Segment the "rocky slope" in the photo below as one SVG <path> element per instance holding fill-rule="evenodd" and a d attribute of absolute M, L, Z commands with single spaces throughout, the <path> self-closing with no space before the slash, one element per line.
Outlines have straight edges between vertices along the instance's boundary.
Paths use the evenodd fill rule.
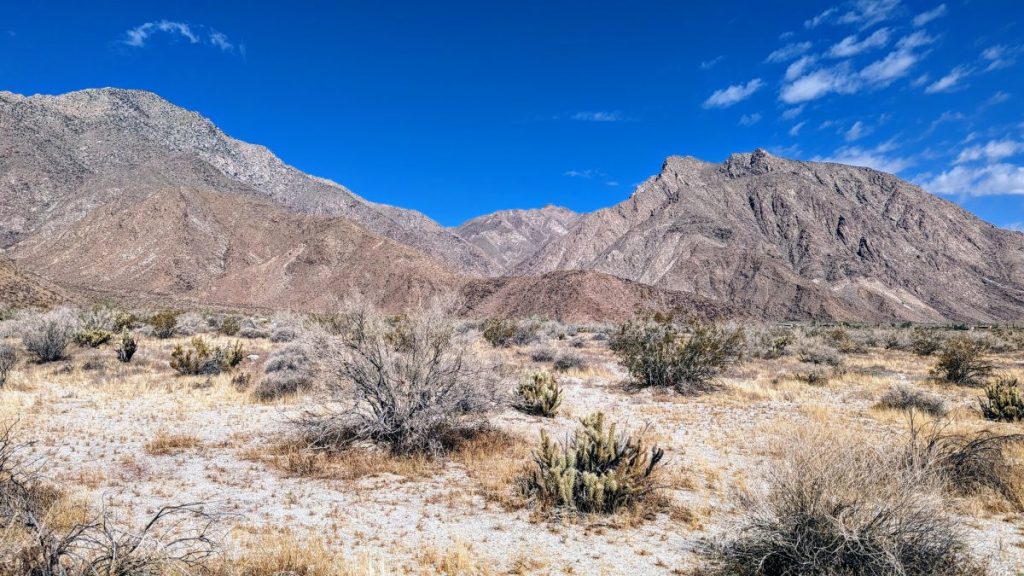
<path fill-rule="evenodd" d="M 456 233 L 481 250 L 504 271 L 513 267 L 536 252 L 543 245 L 566 234 L 570 226 L 578 219 L 580 215 L 568 209 L 549 205 L 540 209 L 518 210 L 505 210 L 471 219 L 455 229 Z"/>
<path fill-rule="evenodd" d="M 550 242 L 516 268 L 519 275 L 537 275 L 557 270 L 594 270 L 665 289 L 697 294 L 773 319 L 828 318 L 871 321 L 1018 320 L 1024 317 L 1024 236 L 993 227 L 951 203 L 934 196 L 891 175 L 864 168 L 825 163 L 789 161 L 758 150 L 751 154 L 735 154 L 719 165 L 687 157 L 669 157 L 660 174 L 646 181 L 624 203 L 581 217 L 565 235 Z"/>
<path fill-rule="evenodd" d="M 40 279 L 28 276 L 24 271 L 18 269 L 13 263 L 6 259 L 0 257 L 0 311 L 5 308 L 44 307 L 48 307 L 59 303 L 65 299 L 56 289 Z"/>

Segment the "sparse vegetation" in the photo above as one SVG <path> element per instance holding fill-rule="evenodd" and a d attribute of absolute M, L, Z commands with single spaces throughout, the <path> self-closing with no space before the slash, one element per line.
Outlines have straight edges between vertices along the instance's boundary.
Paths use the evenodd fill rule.
<path fill-rule="evenodd" d="M 270 400 L 298 392 L 311 386 L 313 379 L 313 367 L 308 348 L 305 344 L 295 342 L 288 344 L 274 351 L 269 357 L 264 367 L 264 376 L 254 391 L 255 396 L 262 400 Z"/>
<path fill-rule="evenodd" d="M 234 315 L 229 315 L 222 318 L 219 327 L 219 333 L 226 336 L 234 336 L 238 335 L 241 328 L 239 318 Z"/>
<path fill-rule="evenodd" d="M 555 376 L 546 371 L 537 371 L 530 373 L 522 379 L 516 390 L 514 405 L 517 409 L 527 414 L 552 418 L 556 416 L 562 402 L 563 390 L 559 385 Z"/>
<path fill-rule="evenodd" d="M 118 344 L 116 348 L 116 352 L 118 360 L 123 363 L 130 363 L 137 350 L 137 344 L 135 339 L 131 332 L 126 328 L 124 328 L 121 333 Z"/>
<path fill-rule="evenodd" d="M 270 340 L 275 343 L 290 342 L 299 338 L 303 328 L 303 322 L 301 318 L 293 314 L 279 313 L 274 316 L 271 321 L 270 332 Z"/>
<path fill-rule="evenodd" d="M 91 348 L 98 348 L 110 342 L 113 336 L 110 332 L 102 330 L 91 329 L 78 332 L 75 337 L 75 341 L 79 346 Z"/>
<path fill-rule="evenodd" d="M 922 327 L 918 327 L 913 330 L 910 343 L 911 349 L 915 354 L 922 356 L 930 356 L 941 350 L 945 339 L 939 331 Z"/>
<path fill-rule="evenodd" d="M 1024 391 L 1019 380 L 1015 378 L 999 378 L 985 387 L 985 396 L 981 401 L 981 410 L 985 418 L 990 420 L 1011 422 L 1024 420 Z"/>
<path fill-rule="evenodd" d="M 492 318 L 484 321 L 481 327 L 483 338 L 494 347 L 507 347 L 513 345 L 526 345 L 536 340 L 539 327 L 535 322 L 520 322 L 510 319 Z"/>
<path fill-rule="evenodd" d="M 26 350 L 36 358 L 38 362 L 43 363 L 56 361 L 64 358 L 67 350 L 78 330 L 78 317 L 72 310 L 65 308 L 60 308 L 47 313 L 34 315 L 25 321 L 22 327 L 22 342 Z"/>
<path fill-rule="evenodd" d="M 161 339 L 165 339 L 173 337 L 176 329 L 179 312 L 172 310 L 162 310 L 150 316 L 148 323 L 152 328 L 154 336 Z"/>
<path fill-rule="evenodd" d="M 818 365 L 825 365 L 833 367 L 838 367 L 843 365 L 843 357 L 837 348 L 813 339 L 809 339 L 802 342 L 799 347 L 797 354 L 798 359 L 802 362 Z"/>
<path fill-rule="evenodd" d="M 767 359 L 774 359 L 783 357 L 790 353 L 790 349 L 796 340 L 794 333 L 786 328 L 778 327 L 751 332 L 748 338 L 747 350 L 750 356 Z"/>
<path fill-rule="evenodd" d="M 932 416 L 941 417 L 946 415 L 949 409 L 945 400 L 939 396 L 914 387 L 908 384 L 897 384 L 889 389 L 880 399 L 878 405 L 883 408 L 902 411 L 916 410 Z"/>
<path fill-rule="evenodd" d="M 586 368 L 586 362 L 583 357 L 574 352 L 568 351 L 557 356 L 553 363 L 554 369 L 562 372 L 570 370 L 580 370 Z"/>
<path fill-rule="evenodd" d="M 596 413 L 581 420 L 575 435 L 562 443 L 554 442 L 544 430 L 541 434 L 541 443 L 534 455 L 535 469 L 524 479 L 524 489 L 541 507 L 583 513 L 600 513 L 607 514 L 655 500 L 655 472 L 665 453 L 657 447 L 648 448 L 641 437 L 618 432 L 614 423 L 606 425 L 603 413 Z"/>
<path fill-rule="evenodd" d="M 715 325 L 693 320 L 685 327 L 688 336 L 683 336 L 683 327 L 671 320 L 649 317 L 633 321 L 620 326 L 610 343 L 611 348 L 639 386 L 671 387 L 682 393 L 705 392 L 713 387 L 714 379 L 723 369 L 738 360 L 741 354 L 743 335 L 741 329 L 731 330 Z"/>
<path fill-rule="evenodd" d="M 992 365 L 985 357 L 988 350 L 984 342 L 968 336 L 956 336 L 947 340 L 939 351 L 937 364 L 933 370 L 933 374 L 950 382 L 965 386 L 981 386 L 994 369 Z"/>
<path fill-rule="evenodd" d="M 178 344 L 172 352 L 171 367 L 181 375 L 215 375 L 234 367 L 244 359 L 241 343 L 226 347 L 214 346 L 210 344 L 200 335 L 192 338 L 188 347 Z"/>
<path fill-rule="evenodd" d="M 0 341 L 0 389 L 4 388 L 10 374 L 17 362 L 17 355 L 13 347 Z"/>
<path fill-rule="evenodd" d="M 555 352 L 553 349 L 546 347 L 538 347 L 530 350 L 530 357 L 532 361 L 541 363 L 544 362 L 552 362 L 555 358 Z"/>

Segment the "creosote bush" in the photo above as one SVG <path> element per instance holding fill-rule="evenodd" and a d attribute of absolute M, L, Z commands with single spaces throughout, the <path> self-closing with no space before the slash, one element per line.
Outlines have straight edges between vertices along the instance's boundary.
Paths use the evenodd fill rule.
<path fill-rule="evenodd" d="M 554 375 L 546 371 L 537 371 L 530 373 L 521 381 L 516 390 L 514 402 L 514 407 L 527 414 L 552 418 L 557 415 L 558 410 L 562 402 L 563 391 Z"/>
<path fill-rule="evenodd" d="M 577 353 L 569 351 L 559 354 L 553 362 L 553 368 L 558 371 L 579 370 L 586 368 L 586 361 Z"/>
<path fill-rule="evenodd" d="M 154 336 L 161 339 L 166 339 L 170 338 L 174 335 L 178 320 L 179 312 L 172 310 L 165 310 L 154 313 L 146 322 L 152 327 Z"/>
<path fill-rule="evenodd" d="M 173 351 L 170 366 L 181 375 L 215 375 L 234 367 L 244 359 L 241 342 L 237 342 L 232 346 L 227 347 L 211 346 L 202 336 L 196 336 L 191 339 L 189 348 L 180 344 L 176 345 Z"/>
<path fill-rule="evenodd" d="M 331 450 L 341 449 L 355 441 L 369 441 L 387 448 L 393 453 L 438 456 L 444 451 L 444 437 L 461 429 L 485 423 L 487 413 L 502 403 L 503 396 L 499 379 L 470 348 L 468 338 L 459 334 L 440 303 L 396 322 L 365 304 L 359 303 L 342 315 L 344 325 L 338 324 L 339 335 L 324 346 L 324 365 L 335 375 L 324 383 L 330 396 L 296 422 L 310 447 Z M 340 399 L 348 406 L 338 407 Z"/>
<path fill-rule="evenodd" d="M 510 319 L 491 318 L 484 321 L 481 327 L 483 338 L 494 347 L 508 347 L 514 345 L 525 345 L 535 341 L 540 327 L 536 322 L 521 322 Z"/>
<path fill-rule="evenodd" d="M 269 400 L 292 394 L 310 387 L 313 382 L 313 364 L 310 357 L 308 346 L 302 343 L 294 342 L 286 345 L 271 353 L 264 367 L 264 375 L 254 391 L 254 395 L 261 400 Z"/>
<path fill-rule="evenodd" d="M 922 356 L 930 356 L 936 353 L 942 348 L 944 341 L 942 334 L 938 330 L 921 327 L 916 327 L 912 333 L 910 345 L 912 351 L 916 354 Z"/>
<path fill-rule="evenodd" d="M 770 576 L 872 576 L 890 574 L 909 576 L 960 576 L 984 574 L 984 569 L 970 556 L 970 548 L 957 522 L 945 511 L 941 494 L 927 473 L 904 466 L 899 450 L 849 434 L 822 430 L 798 430 L 777 447 L 782 457 L 766 465 L 763 490 L 740 495 L 741 519 L 725 541 L 707 546 L 713 574 L 744 574 Z"/>
<path fill-rule="evenodd" d="M 552 362 L 555 358 L 555 352 L 553 349 L 546 347 L 538 347 L 530 350 L 530 359 L 535 362 Z"/>
<path fill-rule="evenodd" d="M 894 410 L 906 411 L 911 409 L 920 411 L 930 415 L 940 417 L 946 415 L 949 410 L 947 403 L 942 397 L 914 387 L 908 384 L 903 383 L 892 386 L 880 399 L 878 405 L 883 408 Z"/>
<path fill-rule="evenodd" d="M 741 329 L 730 330 L 717 325 L 691 320 L 684 327 L 673 320 L 649 316 L 621 325 L 608 344 L 639 386 L 671 387 L 682 393 L 690 393 L 706 391 L 712 388 L 714 379 L 722 370 L 740 358 L 743 344 L 743 334 Z"/>
<path fill-rule="evenodd" d="M 985 387 L 985 396 L 981 401 L 981 410 L 985 418 L 990 420 L 1011 422 L 1024 420 L 1024 391 L 1020 382 L 1015 378 L 1000 378 Z"/>
<path fill-rule="evenodd" d="M 663 451 L 656 447 L 648 448 L 641 437 L 618 432 L 614 423 L 606 425 L 603 413 L 596 413 L 581 420 L 575 435 L 560 443 L 553 441 L 545 431 L 541 431 L 541 442 L 534 454 L 535 469 L 523 480 L 524 491 L 543 508 L 565 510 L 581 513 L 613 513 L 624 508 L 636 506 L 653 499 L 656 487 L 655 472 L 664 455 Z"/>
<path fill-rule="evenodd" d="M 800 345 L 797 352 L 797 358 L 802 362 L 818 365 L 825 365 L 833 367 L 839 367 L 843 365 L 843 357 L 839 350 L 833 346 L 813 339 L 805 339 Z"/>
<path fill-rule="evenodd" d="M 0 389 L 5 386 L 9 376 L 15 365 L 17 360 L 17 355 L 13 347 L 0 341 Z"/>
<path fill-rule="evenodd" d="M 119 361 L 123 363 L 129 363 L 132 359 L 137 350 L 137 344 L 135 339 L 131 333 L 127 328 L 124 328 L 121 333 L 118 344 L 115 349 Z"/>
<path fill-rule="evenodd" d="M 78 330 L 78 315 L 73 311 L 66 308 L 60 308 L 47 313 L 34 315 L 26 320 L 21 328 L 22 342 L 28 352 L 34 356 L 40 363 L 53 362 L 64 358 L 67 348 L 73 340 Z"/>
<path fill-rule="evenodd" d="M 776 327 L 751 333 L 747 343 L 747 349 L 750 356 L 766 359 L 775 359 L 780 358 L 788 354 L 796 339 L 792 331 L 781 327 Z"/>
<path fill-rule="evenodd" d="M 79 331 L 75 337 L 75 341 L 79 346 L 91 348 L 98 348 L 110 342 L 113 336 L 112 333 L 104 330 L 90 329 Z"/>
<path fill-rule="evenodd" d="M 988 350 L 984 342 L 967 336 L 957 336 L 949 339 L 945 342 L 938 354 L 938 361 L 932 372 L 936 376 L 957 384 L 967 386 L 981 386 L 993 370 L 993 365 L 984 358 Z"/>
<path fill-rule="evenodd" d="M 227 315 L 221 321 L 218 330 L 221 334 L 228 336 L 237 336 L 241 328 L 239 318 L 233 315 Z"/>

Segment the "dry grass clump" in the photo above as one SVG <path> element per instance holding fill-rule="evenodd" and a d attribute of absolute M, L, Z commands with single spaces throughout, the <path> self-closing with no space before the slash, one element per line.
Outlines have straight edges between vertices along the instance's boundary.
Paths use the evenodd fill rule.
<path fill-rule="evenodd" d="M 609 343 L 611 348 L 638 385 L 646 387 L 671 387 L 682 393 L 693 393 L 707 391 L 713 388 L 715 378 L 725 368 L 738 360 L 742 354 L 743 334 L 740 329 L 730 330 L 717 325 L 704 323 L 694 319 L 682 325 L 672 319 L 649 316 L 621 325 Z"/>
<path fill-rule="evenodd" d="M 823 430 L 799 430 L 777 448 L 780 457 L 765 464 L 763 490 L 742 495 L 739 499 L 742 516 L 726 542 L 708 546 L 712 574 L 860 576 L 898 574 L 907 576 L 984 574 L 984 569 L 971 557 L 968 545 L 956 521 L 945 512 L 941 495 L 927 475 L 904 467 L 899 451 L 859 436 Z"/>
<path fill-rule="evenodd" d="M 771 327 L 747 332 L 746 348 L 747 354 L 752 357 L 766 359 L 776 359 L 787 355 L 796 340 L 795 335 L 792 330 L 781 327 Z"/>
<path fill-rule="evenodd" d="M 206 576 L 384 576 L 390 572 L 376 566 L 366 558 L 351 560 L 329 549 L 322 540 L 313 538 L 301 539 L 288 531 L 239 536 L 235 541 L 231 551 L 214 560 L 202 573 Z"/>
<path fill-rule="evenodd" d="M 50 312 L 32 315 L 21 324 L 21 339 L 25 349 L 41 363 L 52 362 L 65 358 L 67 348 L 72 342 L 79 329 L 79 321 L 76 312 L 68 308 L 59 308 Z"/>
<path fill-rule="evenodd" d="M 312 385 L 314 378 L 314 370 L 313 363 L 310 357 L 309 346 L 303 343 L 293 342 L 282 347 L 271 353 L 264 367 L 264 375 L 254 391 L 255 396 L 261 400 L 270 400 L 292 394 L 308 388 Z"/>
<path fill-rule="evenodd" d="M 196 436 L 189 434 L 176 434 L 161 430 L 155 437 L 145 444 L 145 449 L 148 454 L 156 456 L 171 455 L 185 451 L 195 449 L 200 447 L 202 443 Z"/>
<path fill-rule="evenodd" d="M 957 336 L 947 340 L 939 351 L 937 363 L 932 372 L 936 376 L 950 382 L 965 386 L 981 386 L 993 370 L 993 366 L 985 357 L 988 351 L 987 345 L 981 340 L 965 336 Z"/>
<path fill-rule="evenodd" d="M 501 403 L 503 393 L 495 373 L 484 368 L 482 359 L 471 352 L 467 338 L 457 333 L 454 325 L 438 304 L 429 309 L 394 323 L 381 313 L 362 305 L 348 314 L 350 324 L 331 351 L 325 352 L 334 356 L 327 364 L 334 366 L 334 377 L 326 383 L 330 396 L 298 420 L 297 425 L 312 446 L 333 450 L 363 439 L 382 445 L 397 454 L 443 452 L 439 439 L 446 433 L 484 422 L 486 414 Z"/>
<path fill-rule="evenodd" d="M 940 396 L 928 392 L 905 383 L 893 385 L 880 399 L 877 405 L 881 408 L 901 411 L 916 410 L 935 417 L 945 416 L 949 411 L 948 403 Z"/>
<path fill-rule="evenodd" d="M 235 367 L 244 359 L 244 355 L 241 343 L 237 341 L 234 346 L 224 347 L 210 345 L 202 336 L 196 336 L 191 339 L 189 348 L 177 343 L 172 352 L 170 366 L 181 375 L 215 375 Z"/>
<path fill-rule="evenodd" d="M 603 413 L 596 413 L 581 420 L 577 432 L 563 443 L 554 442 L 544 430 L 541 434 L 541 444 L 534 453 L 535 469 L 523 479 L 524 493 L 546 510 L 610 514 L 625 508 L 635 508 L 657 501 L 655 472 L 665 453 L 658 447 L 647 448 L 641 435 L 631 435 L 618 432 L 613 422 L 606 427 Z"/>
<path fill-rule="evenodd" d="M 527 414 L 552 418 L 556 416 L 562 402 L 563 391 L 554 375 L 546 371 L 532 372 L 522 379 L 516 390 L 513 405 L 518 410 Z"/>
<path fill-rule="evenodd" d="M 985 387 L 985 397 L 981 400 L 980 405 L 983 416 L 990 420 L 1011 422 L 1024 420 L 1024 391 L 1020 382 L 1015 378 L 1000 378 Z"/>
<path fill-rule="evenodd" d="M 3 388 L 6 384 L 10 373 L 16 364 L 17 360 L 17 355 L 13 347 L 3 342 L 0 342 L 0 388 Z"/>
<path fill-rule="evenodd" d="M 563 372 L 571 370 L 582 370 L 586 368 L 587 364 L 583 357 L 576 353 L 571 351 L 560 353 L 553 362 L 553 367 L 555 370 Z"/>
<path fill-rule="evenodd" d="M 555 351 L 553 349 L 546 347 L 539 347 L 531 349 L 529 353 L 530 359 L 534 362 L 542 363 L 545 362 L 551 362 L 555 359 L 556 355 Z"/>

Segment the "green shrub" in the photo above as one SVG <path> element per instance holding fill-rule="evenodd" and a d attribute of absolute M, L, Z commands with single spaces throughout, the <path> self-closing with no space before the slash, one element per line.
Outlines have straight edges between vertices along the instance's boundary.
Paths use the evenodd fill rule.
<path fill-rule="evenodd" d="M 79 346 L 91 348 L 97 348 L 109 342 L 114 337 L 110 331 L 91 329 L 78 332 L 75 337 L 75 341 Z"/>
<path fill-rule="evenodd" d="M 1015 378 L 1001 378 L 987 386 L 985 390 L 986 397 L 981 400 L 981 410 L 986 419 L 998 421 L 1017 421 L 1024 420 L 1024 392 L 1019 381 Z"/>
<path fill-rule="evenodd" d="M 137 344 L 133 336 L 127 328 L 124 328 L 121 334 L 119 343 L 116 349 L 118 359 L 123 363 L 129 363 L 137 350 Z"/>
<path fill-rule="evenodd" d="M 219 328 L 220 333 L 227 336 L 236 336 L 241 328 L 239 318 L 233 315 L 231 315 L 223 318 Z"/>
<path fill-rule="evenodd" d="M 182 375 L 215 375 L 234 367 L 244 359 L 241 343 L 237 343 L 233 346 L 226 348 L 211 346 L 202 336 L 195 336 L 190 342 L 190 347 L 186 348 L 180 344 L 176 345 L 172 353 L 171 367 Z"/>
<path fill-rule="evenodd" d="M 678 392 L 689 393 L 711 389 L 715 377 L 726 367 L 740 358 L 743 340 L 742 330 L 729 330 L 716 325 L 691 320 L 688 325 L 688 336 L 683 336 L 683 328 L 671 320 L 648 317 L 621 325 L 610 342 L 610 347 L 639 386 L 674 387 Z"/>
<path fill-rule="evenodd" d="M 942 348 L 944 340 L 940 332 L 936 330 L 918 327 L 913 330 L 910 343 L 911 349 L 915 354 L 922 356 L 930 356 L 936 353 Z"/>
<path fill-rule="evenodd" d="M 581 420 L 575 435 L 562 444 L 551 440 L 546 432 L 541 432 L 541 444 L 534 454 L 536 468 L 523 482 L 527 493 L 546 509 L 562 509 L 582 513 L 613 513 L 625 507 L 637 506 L 652 497 L 656 487 L 653 473 L 665 454 L 657 447 L 647 448 L 641 438 L 618 433 L 614 424 L 605 427 L 604 414 L 596 413 Z"/>
<path fill-rule="evenodd" d="M 931 373 L 936 376 L 957 384 L 969 386 L 979 386 L 991 373 L 994 367 L 984 357 L 987 351 L 987 346 L 981 341 L 965 336 L 957 336 L 947 340 L 940 350 L 937 364 Z"/>
<path fill-rule="evenodd" d="M 484 339 L 495 347 L 508 347 L 514 345 L 523 345 L 528 344 L 536 340 L 539 326 L 536 322 L 520 322 L 510 319 L 491 318 L 484 321 L 481 327 Z"/>
<path fill-rule="evenodd" d="M 179 312 L 171 310 L 164 310 L 154 314 L 149 318 L 148 322 L 153 329 L 153 333 L 157 338 L 164 339 L 171 338 L 174 334 L 177 323 Z"/>
<path fill-rule="evenodd" d="M 555 377 L 547 371 L 537 371 L 529 374 L 520 383 L 516 391 L 514 403 L 515 408 L 527 414 L 551 418 L 556 415 L 562 402 L 563 392 Z"/>
<path fill-rule="evenodd" d="M 121 332 L 126 329 L 132 330 L 139 321 L 138 317 L 133 313 L 122 311 L 117 311 L 114 315 L 114 331 Z"/>

